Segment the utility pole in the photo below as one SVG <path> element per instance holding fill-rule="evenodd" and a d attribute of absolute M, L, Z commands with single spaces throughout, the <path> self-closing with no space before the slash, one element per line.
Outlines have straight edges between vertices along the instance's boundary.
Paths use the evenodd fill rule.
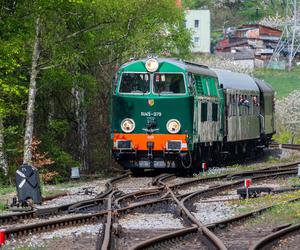
<path fill-rule="evenodd" d="M 292 63 L 295 56 L 297 52 L 300 53 L 300 0 L 287 0 L 286 5 L 286 13 L 285 26 L 280 39 L 269 62 L 268 67 L 271 67 L 277 64 L 282 60 L 284 55 L 284 58 L 287 62 L 289 72 L 292 67 Z"/>

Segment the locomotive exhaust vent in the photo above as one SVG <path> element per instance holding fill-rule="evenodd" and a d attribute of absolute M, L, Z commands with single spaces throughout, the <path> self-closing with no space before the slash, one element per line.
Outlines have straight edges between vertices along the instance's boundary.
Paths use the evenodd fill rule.
<path fill-rule="evenodd" d="M 182 141 L 176 140 L 170 140 L 168 141 L 167 142 L 166 148 L 167 150 L 180 151 L 182 147 Z"/>
<path fill-rule="evenodd" d="M 118 140 L 117 139 L 116 144 L 117 149 L 132 149 L 132 142 L 129 140 Z"/>

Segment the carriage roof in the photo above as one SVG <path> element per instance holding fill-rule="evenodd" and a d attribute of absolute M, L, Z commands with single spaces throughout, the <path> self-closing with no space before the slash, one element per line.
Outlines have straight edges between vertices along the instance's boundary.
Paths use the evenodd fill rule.
<path fill-rule="evenodd" d="M 248 75 L 246 74 L 238 73 L 226 70 L 214 69 L 212 70 L 217 74 L 219 81 L 220 84 L 223 84 L 223 88 L 226 89 L 235 89 L 244 90 L 255 91 L 259 91 L 259 89 L 254 79 Z"/>

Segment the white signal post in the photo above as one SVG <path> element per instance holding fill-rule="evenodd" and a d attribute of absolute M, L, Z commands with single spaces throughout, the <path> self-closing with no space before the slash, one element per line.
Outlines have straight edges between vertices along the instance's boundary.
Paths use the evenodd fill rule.
<path fill-rule="evenodd" d="M 203 176 L 206 176 L 206 172 L 207 166 L 206 162 L 203 162 L 202 165 L 203 172 Z"/>

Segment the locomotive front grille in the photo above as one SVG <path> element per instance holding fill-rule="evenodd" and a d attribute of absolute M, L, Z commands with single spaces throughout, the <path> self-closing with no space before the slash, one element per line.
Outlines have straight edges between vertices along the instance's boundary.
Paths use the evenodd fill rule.
<path fill-rule="evenodd" d="M 174 140 L 171 140 L 167 141 L 166 149 L 168 150 L 172 150 L 177 151 L 181 150 L 182 146 L 182 141 Z"/>
<path fill-rule="evenodd" d="M 116 144 L 117 149 L 132 149 L 132 142 L 129 140 L 118 140 L 117 139 Z"/>

